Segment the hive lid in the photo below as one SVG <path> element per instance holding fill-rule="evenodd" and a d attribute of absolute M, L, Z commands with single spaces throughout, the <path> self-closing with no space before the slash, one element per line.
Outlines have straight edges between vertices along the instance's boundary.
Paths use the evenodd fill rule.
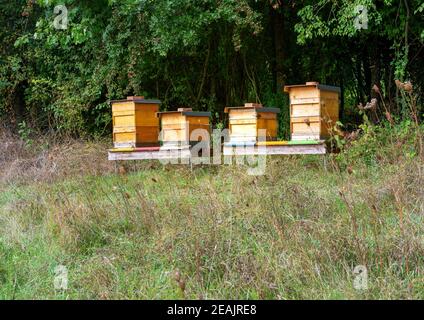
<path fill-rule="evenodd" d="M 115 100 L 111 100 L 110 103 L 112 104 L 116 103 L 120 103 L 133 102 L 139 104 L 161 104 L 161 101 L 159 100 L 154 99 L 152 100 L 145 99 L 145 97 L 143 96 L 128 96 L 127 99 Z"/>
<path fill-rule="evenodd" d="M 135 101 L 136 100 L 143 100 L 146 98 L 143 96 L 127 96 L 127 100 Z"/>
<path fill-rule="evenodd" d="M 190 108 L 180 108 L 176 111 L 170 111 L 162 112 L 158 112 L 157 115 L 158 116 L 166 114 L 180 114 L 184 116 L 192 116 L 205 117 L 209 117 L 211 116 L 211 112 L 206 112 L 192 111 L 192 109 Z"/>
<path fill-rule="evenodd" d="M 245 103 L 244 107 L 247 108 L 262 108 L 263 106 L 262 104 L 254 103 Z"/>
<path fill-rule="evenodd" d="M 292 85 L 284 86 L 284 92 L 289 93 L 289 92 L 291 88 L 310 87 L 315 87 L 320 90 L 325 91 L 330 91 L 334 92 L 341 93 L 341 91 L 340 87 L 327 85 L 320 84 L 319 82 L 307 82 L 304 84 L 296 85 Z"/>
<path fill-rule="evenodd" d="M 253 110 L 257 113 L 279 113 L 282 111 L 278 108 L 266 107 L 250 107 L 242 106 L 240 107 L 226 107 L 224 110 L 225 113 L 229 113 L 230 110 Z"/>

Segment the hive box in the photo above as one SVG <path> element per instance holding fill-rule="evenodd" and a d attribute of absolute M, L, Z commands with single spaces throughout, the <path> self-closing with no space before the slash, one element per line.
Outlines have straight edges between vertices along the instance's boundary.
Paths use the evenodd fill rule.
<path fill-rule="evenodd" d="M 125 100 L 119 100 L 111 101 L 112 106 L 113 128 L 113 139 L 115 148 L 128 148 L 152 146 L 158 145 L 159 141 L 159 121 L 155 114 L 159 111 L 159 107 L 161 103 L 159 100 L 146 100 L 142 97 L 137 96 L 135 97 L 129 97 Z"/>
<path fill-rule="evenodd" d="M 259 141 L 259 134 L 261 129 L 265 130 L 266 136 L 266 141 L 272 141 L 277 139 L 278 129 L 278 120 L 277 115 L 281 110 L 277 108 L 264 108 L 261 104 L 246 103 L 245 106 L 239 107 L 226 108 L 225 112 L 229 114 L 230 143 L 243 142 L 255 142 Z"/>
<path fill-rule="evenodd" d="M 339 101 L 341 91 L 339 87 L 330 86 L 326 85 L 322 85 L 316 82 L 309 82 L 304 85 L 299 85 L 285 86 L 284 91 L 290 95 L 290 117 L 291 135 L 293 141 L 306 140 L 324 140 L 330 137 L 331 128 L 335 125 L 339 118 Z"/>
<path fill-rule="evenodd" d="M 195 112 L 190 108 L 181 108 L 177 111 L 161 112 L 157 114 L 161 124 L 161 139 L 165 147 L 174 145 L 179 146 L 187 146 L 195 144 L 200 141 L 207 141 L 209 144 L 210 138 L 210 124 L 209 119 L 212 113 L 208 112 Z M 196 129 L 204 129 L 204 131 L 197 131 L 193 134 Z"/>

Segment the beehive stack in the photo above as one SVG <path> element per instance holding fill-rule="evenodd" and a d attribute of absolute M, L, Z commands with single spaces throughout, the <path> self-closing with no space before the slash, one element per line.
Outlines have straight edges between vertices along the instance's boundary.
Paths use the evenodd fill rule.
<path fill-rule="evenodd" d="M 278 121 L 277 114 L 281 111 L 277 108 L 264 108 L 261 104 L 247 103 L 241 107 L 226 108 L 225 112 L 229 114 L 230 143 L 247 143 L 245 142 L 255 143 L 260 140 L 273 141 L 277 139 L 278 129 Z M 261 130 L 265 133 L 265 137 L 260 138 Z"/>
<path fill-rule="evenodd" d="M 159 142 L 159 122 L 156 116 L 161 102 L 158 100 L 146 100 L 141 96 L 131 96 L 124 100 L 119 100 L 111 101 L 112 106 L 113 128 L 113 139 L 115 148 L 130 148 L 156 146 Z"/>
<path fill-rule="evenodd" d="M 161 133 L 161 139 L 164 146 L 171 146 L 186 147 L 195 144 L 201 140 L 205 142 L 205 138 L 209 143 L 210 135 L 210 124 L 209 119 L 212 113 L 208 112 L 195 112 L 190 108 L 179 108 L 177 111 L 161 112 L 157 114 L 160 120 L 162 132 Z M 204 129 L 201 131 L 194 131 L 198 129 Z"/>
<path fill-rule="evenodd" d="M 290 95 L 290 112 L 291 136 L 293 141 L 324 140 L 330 137 L 331 129 L 339 119 L 339 102 L 341 90 L 337 87 L 319 84 L 318 82 L 308 82 L 304 85 L 299 85 L 285 86 L 284 91 Z"/>

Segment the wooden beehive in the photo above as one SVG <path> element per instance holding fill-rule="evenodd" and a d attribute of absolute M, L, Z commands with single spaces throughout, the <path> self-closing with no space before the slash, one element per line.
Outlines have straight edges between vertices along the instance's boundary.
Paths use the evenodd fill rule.
<path fill-rule="evenodd" d="M 261 130 L 265 130 L 266 141 L 272 141 L 277 139 L 278 129 L 278 118 L 277 116 L 281 109 L 276 108 L 264 108 L 261 104 L 246 103 L 245 106 L 239 107 L 226 108 L 225 112 L 229 114 L 229 120 L 230 142 L 256 142 L 261 140 L 259 137 Z"/>
<path fill-rule="evenodd" d="M 155 114 L 159 111 L 159 107 L 161 103 L 159 100 L 146 100 L 142 97 L 136 96 L 138 97 L 129 97 L 125 100 L 119 100 L 111 101 L 112 106 L 113 128 L 113 139 L 115 148 L 142 147 L 159 145 L 159 121 Z"/>
<path fill-rule="evenodd" d="M 161 139 L 164 145 L 174 145 L 183 146 L 192 145 L 206 138 L 209 143 L 210 139 L 210 132 L 211 132 L 209 119 L 212 113 L 208 112 L 195 112 L 190 108 L 181 108 L 177 111 L 161 112 L 157 113 L 159 119 L 161 124 Z M 197 129 L 202 129 L 206 131 L 197 131 L 193 133 Z"/>
<path fill-rule="evenodd" d="M 299 85 L 285 86 L 284 91 L 290 95 L 290 116 L 291 136 L 293 141 L 306 140 L 325 140 L 330 136 L 331 128 L 335 125 L 339 118 L 339 102 L 341 91 L 339 87 L 330 86 L 326 85 L 322 85 L 317 82 L 308 82 L 304 85 Z"/>

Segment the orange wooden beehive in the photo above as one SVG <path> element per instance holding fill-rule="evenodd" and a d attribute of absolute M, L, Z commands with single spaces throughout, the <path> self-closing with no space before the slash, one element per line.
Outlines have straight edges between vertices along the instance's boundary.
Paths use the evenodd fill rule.
<path fill-rule="evenodd" d="M 284 91 L 290 95 L 290 116 L 291 136 L 293 141 L 306 140 L 324 140 L 329 137 L 331 128 L 335 125 L 339 118 L 339 102 L 341 91 L 339 87 L 322 85 L 317 82 L 308 82 L 304 85 L 299 85 L 285 86 Z"/>
<path fill-rule="evenodd" d="M 138 97 L 129 97 L 125 100 L 119 100 L 111 101 L 112 106 L 113 128 L 113 139 L 115 148 L 141 147 L 158 145 L 159 141 L 159 122 L 156 116 L 161 102 L 158 100 L 146 100 L 142 97 L 136 96 Z"/>
<path fill-rule="evenodd" d="M 239 107 L 226 108 L 225 112 L 229 114 L 229 120 L 230 142 L 254 142 L 259 141 L 260 130 L 265 130 L 266 140 L 269 141 L 277 140 L 278 128 L 278 119 L 277 115 L 281 110 L 277 108 L 264 108 L 261 104 L 246 103 L 245 106 Z"/>
<path fill-rule="evenodd" d="M 156 114 L 160 120 L 161 126 L 161 139 L 164 145 L 174 145 L 183 146 L 192 145 L 200 141 L 205 141 L 204 139 L 210 140 L 210 124 L 209 119 L 212 113 L 208 112 L 196 112 L 189 108 L 181 108 L 176 111 L 160 112 Z M 198 129 L 203 129 L 204 131 L 199 130 L 195 132 L 193 132 Z"/>

